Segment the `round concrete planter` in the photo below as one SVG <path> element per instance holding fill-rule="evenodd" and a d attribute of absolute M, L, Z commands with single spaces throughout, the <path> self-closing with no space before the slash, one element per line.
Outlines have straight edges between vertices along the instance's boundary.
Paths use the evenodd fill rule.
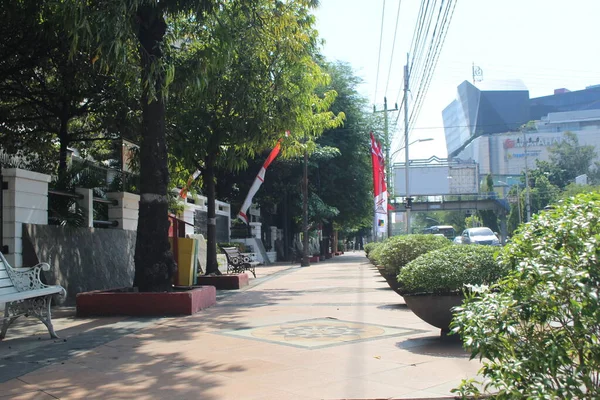
<path fill-rule="evenodd" d="M 452 308 L 461 305 L 464 298 L 463 294 L 445 295 L 419 294 L 413 295 L 405 295 L 403 297 L 409 309 L 416 315 L 424 321 L 436 327 L 441 329 L 443 334 L 448 332 L 450 323 L 453 317 Z"/>

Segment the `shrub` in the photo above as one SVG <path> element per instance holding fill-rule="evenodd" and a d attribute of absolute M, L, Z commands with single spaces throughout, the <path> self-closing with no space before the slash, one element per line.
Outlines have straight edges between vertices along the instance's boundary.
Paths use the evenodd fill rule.
<path fill-rule="evenodd" d="M 472 356 L 486 359 L 480 372 L 487 383 L 481 390 L 495 392 L 498 399 L 527 398 L 600 399 L 600 306 L 598 295 L 600 284 L 600 193 L 589 193 L 560 202 L 555 208 L 537 215 L 516 234 L 501 254 L 500 263 L 511 270 L 507 277 L 491 288 L 481 287 L 479 295 L 471 294 L 456 314 L 453 330 L 461 335 Z M 479 391 L 472 382 L 466 381 L 456 391 L 466 395 L 478 395 Z"/>
<path fill-rule="evenodd" d="M 378 245 L 382 243 L 374 242 L 370 242 L 364 245 L 364 250 L 366 254 L 367 257 L 369 257 L 369 253 Z"/>
<path fill-rule="evenodd" d="M 384 244 L 384 242 L 378 242 L 376 243 L 369 243 L 364 247 L 371 245 L 368 255 L 369 260 L 375 265 L 379 265 L 381 264 L 380 260 L 381 254 Z"/>
<path fill-rule="evenodd" d="M 419 234 L 414 235 L 394 236 L 385 241 L 380 256 L 380 263 L 385 266 L 386 272 L 391 275 L 396 276 L 402 268 L 409 262 L 430 251 L 442 248 L 451 245 L 451 241 L 444 237 L 432 235 Z"/>
<path fill-rule="evenodd" d="M 478 246 L 452 245 L 447 247 L 429 252 L 408 263 L 398 274 L 398 280 L 400 284 L 400 289 L 403 294 L 429 293 L 434 294 L 447 294 L 461 292 L 465 285 L 472 284 L 473 285 L 490 284 L 495 282 L 506 274 L 496 261 L 495 253 L 497 248 L 486 246 Z"/>

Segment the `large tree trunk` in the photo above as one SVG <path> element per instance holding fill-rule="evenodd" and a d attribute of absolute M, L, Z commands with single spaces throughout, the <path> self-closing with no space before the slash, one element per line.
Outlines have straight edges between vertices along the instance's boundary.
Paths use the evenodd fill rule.
<path fill-rule="evenodd" d="M 213 154 L 209 154 L 206 158 L 205 167 L 205 178 L 204 183 L 206 188 L 207 202 L 207 258 L 206 275 L 213 274 L 219 275 L 221 274 L 218 268 L 217 255 L 216 220 L 216 204 L 215 181 L 214 183 L 215 173 L 214 169 L 215 157 Z"/>
<path fill-rule="evenodd" d="M 167 153 L 165 135 L 165 106 L 161 91 L 161 78 L 155 82 L 156 98 L 151 98 L 147 85 L 143 85 L 144 89 L 141 100 L 142 110 L 142 141 L 140 151 L 140 200 L 135 259 L 135 272 L 134 285 L 141 291 L 172 291 L 172 279 L 177 267 L 173 258 L 168 239 L 169 228 L 167 187 L 169 178 L 168 174 Z M 143 81 L 148 79 L 153 60 L 160 60 L 162 55 L 159 47 L 164 37 L 166 26 L 162 12 L 157 8 L 148 6 L 139 8 L 138 15 L 140 26 L 138 36 L 141 46 Z"/>

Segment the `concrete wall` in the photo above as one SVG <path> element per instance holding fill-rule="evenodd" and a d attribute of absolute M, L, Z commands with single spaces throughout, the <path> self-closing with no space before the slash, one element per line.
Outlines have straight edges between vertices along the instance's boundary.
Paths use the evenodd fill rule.
<path fill-rule="evenodd" d="M 39 262 L 47 262 L 53 269 L 49 272 L 43 273 L 46 284 L 61 284 L 67 291 L 67 296 L 65 304 L 73 304 L 77 293 L 87 291 L 132 286 L 134 274 L 134 259 L 136 232 L 128 230 L 112 229 L 79 228 L 23 224 L 23 265 L 31 266 Z"/>

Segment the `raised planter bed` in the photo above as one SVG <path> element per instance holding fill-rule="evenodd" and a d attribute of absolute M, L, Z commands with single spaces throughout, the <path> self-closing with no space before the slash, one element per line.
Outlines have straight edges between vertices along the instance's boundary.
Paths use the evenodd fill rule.
<path fill-rule="evenodd" d="M 233 290 L 240 289 L 244 287 L 249 285 L 249 277 L 247 273 L 241 273 L 239 274 L 218 275 L 210 276 L 201 276 L 197 277 L 197 285 L 204 286 L 214 286 L 218 290 Z"/>
<path fill-rule="evenodd" d="M 314 263 L 318 262 L 320 261 L 319 256 L 313 256 L 309 258 L 309 262 Z"/>
<path fill-rule="evenodd" d="M 449 326 L 453 316 L 451 309 L 462 304 L 464 298 L 463 294 L 441 295 L 424 294 L 406 295 L 406 293 L 403 297 L 408 308 L 416 315 L 424 321 L 436 327 L 441 329 L 443 335 L 449 331 Z"/>
<path fill-rule="evenodd" d="M 202 286 L 191 289 L 177 290 L 170 292 L 138 292 L 131 288 L 120 288 L 109 290 L 78 293 L 76 297 L 76 312 L 78 317 L 97 316 L 165 316 L 190 315 L 216 304 L 216 290 L 214 286 Z"/>

